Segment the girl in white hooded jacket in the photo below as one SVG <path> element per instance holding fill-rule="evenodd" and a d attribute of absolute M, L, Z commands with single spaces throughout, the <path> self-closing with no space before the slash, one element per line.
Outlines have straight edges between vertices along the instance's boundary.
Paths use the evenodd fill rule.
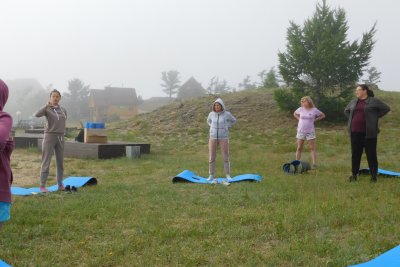
<path fill-rule="evenodd" d="M 224 162 L 224 166 L 226 174 L 227 181 L 222 182 L 228 185 L 231 179 L 230 172 L 229 143 L 229 128 L 236 122 L 236 118 L 228 111 L 226 109 L 224 103 L 219 97 L 213 104 L 213 110 L 208 114 L 207 122 L 210 127 L 209 150 L 209 176 L 208 180 L 214 183 L 218 183 L 214 177 L 215 169 L 215 162 L 217 149 L 218 145 L 221 147 L 221 151 Z"/>

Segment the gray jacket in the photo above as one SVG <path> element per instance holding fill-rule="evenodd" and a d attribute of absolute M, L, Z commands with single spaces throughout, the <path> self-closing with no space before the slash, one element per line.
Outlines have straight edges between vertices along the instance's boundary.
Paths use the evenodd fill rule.
<path fill-rule="evenodd" d="M 365 110 L 366 130 L 366 138 L 376 138 L 379 132 L 378 119 L 384 116 L 390 111 L 390 107 L 375 97 L 368 97 L 366 100 Z M 354 110 L 359 99 L 353 99 L 347 106 L 344 111 L 344 114 L 349 118 L 347 127 L 350 134 L 351 134 L 351 127 L 353 115 Z"/>
<path fill-rule="evenodd" d="M 65 108 L 64 108 L 60 106 L 54 107 L 55 106 L 46 105 L 36 112 L 35 116 L 40 117 L 45 116 L 47 120 L 45 127 L 45 133 L 58 134 L 65 134 L 65 128 L 67 116 L 67 112 L 66 112 Z"/>
<path fill-rule="evenodd" d="M 210 127 L 210 138 L 213 139 L 228 139 L 229 137 L 229 128 L 236 122 L 236 118 L 228 111 L 226 111 L 224 103 L 219 97 L 213 104 L 213 108 L 215 103 L 219 103 L 222 107 L 222 111 L 221 112 L 217 112 L 213 111 L 209 113 L 207 120 L 207 122 Z"/>

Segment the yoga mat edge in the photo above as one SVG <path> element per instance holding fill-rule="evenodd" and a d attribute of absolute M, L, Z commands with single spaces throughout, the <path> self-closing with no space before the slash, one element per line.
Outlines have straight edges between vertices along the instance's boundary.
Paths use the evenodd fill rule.
<path fill-rule="evenodd" d="M 400 266 L 400 245 L 398 246 L 393 248 L 388 251 L 369 261 L 355 265 L 347 266 L 350 267 L 387 267 Z"/>
<path fill-rule="evenodd" d="M 1 260 L 0 261 L 0 267 L 12 267 L 12 266 Z"/>
<path fill-rule="evenodd" d="M 172 181 L 173 183 L 184 182 L 194 183 L 201 184 L 211 184 L 211 181 L 208 181 L 207 178 L 202 177 L 197 175 L 193 172 L 188 170 L 185 170 L 173 177 Z M 232 177 L 231 183 L 245 181 L 261 181 L 263 177 L 257 174 L 242 174 L 234 177 Z M 225 178 L 216 178 L 216 179 L 218 183 L 222 183 L 223 181 L 228 180 Z"/>
<path fill-rule="evenodd" d="M 400 173 L 398 172 L 391 171 L 383 169 L 378 169 L 378 174 L 380 175 L 394 177 L 400 177 Z M 369 174 L 370 172 L 369 168 L 363 168 L 365 169 L 360 169 L 359 172 L 361 174 Z"/>
<path fill-rule="evenodd" d="M 82 187 L 88 185 L 96 185 L 98 180 L 94 177 L 77 177 L 73 176 L 75 177 L 69 177 L 63 180 L 63 185 L 66 186 L 68 185 L 78 187 L 76 188 Z M 39 188 L 39 187 L 26 188 L 18 187 L 13 187 L 15 186 L 11 187 L 11 192 L 13 195 L 24 196 L 33 195 L 42 193 Z M 46 188 L 50 191 L 48 192 L 53 192 L 58 190 L 58 185 L 54 185 Z"/>

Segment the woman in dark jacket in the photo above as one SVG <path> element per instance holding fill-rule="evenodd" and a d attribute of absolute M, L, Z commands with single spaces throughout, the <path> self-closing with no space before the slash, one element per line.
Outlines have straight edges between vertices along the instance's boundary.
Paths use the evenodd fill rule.
<path fill-rule="evenodd" d="M 379 132 L 378 123 L 378 119 L 384 116 L 390 111 L 390 107 L 375 97 L 373 91 L 369 89 L 367 85 L 363 84 L 356 87 L 356 99 L 352 100 L 347 106 L 344 111 L 345 115 L 349 118 L 348 123 L 348 129 L 351 139 L 352 161 L 352 174 L 349 178 L 350 182 L 356 181 L 359 172 L 361 159 L 364 147 L 371 175 L 371 181 L 376 183 L 377 179 L 378 164 L 377 157 L 377 136 Z"/>

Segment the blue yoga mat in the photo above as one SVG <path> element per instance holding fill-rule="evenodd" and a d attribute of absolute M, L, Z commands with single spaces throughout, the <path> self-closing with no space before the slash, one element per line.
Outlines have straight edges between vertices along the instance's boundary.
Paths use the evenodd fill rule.
<path fill-rule="evenodd" d="M 197 175 L 191 171 L 187 170 L 184 170 L 184 171 L 174 177 L 173 177 L 172 181 L 173 183 L 182 182 L 188 182 L 202 184 L 211 184 L 211 181 L 208 181 L 207 178 L 202 177 Z M 262 180 L 262 176 L 255 174 L 244 174 L 233 177 L 230 183 L 236 182 L 247 181 L 260 181 Z M 217 178 L 217 183 L 223 183 L 221 182 L 228 179 L 225 178 Z"/>
<path fill-rule="evenodd" d="M 378 174 L 388 176 L 396 177 L 400 177 L 400 173 L 399 172 L 395 172 L 387 170 L 381 169 L 378 168 Z M 370 171 L 369 168 L 364 168 L 366 169 L 360 169 L 359 173 L 362 174 L 369 174 Z"/>
<path fill-rule="evenodd" d="M 0 261 L 0 267 L 12 267 L 12 266 L 1 260 Z"/>
<path fill-rule="evenodd" d="M 63 180 L 63 185 L 66 186 L 68 185 L 77 187 L 82 187 L 86 185 L 96 185 L 97 183 L 97 179 L 93 177 L 69 177 Z M 39 187 L 28 188 L 16 187 L 11 187 L 11 193 L 14 195 L 24 196 L 42 193 L 39 188 Z M 58 185 L 54 185 L 46 188 L 50 191 L 48 192 L 53 192 L 58 190 Z"/>
<path fill-rule="evenodd" d="M 394 248 L 367 262 L 355 265 L 349 266 L 350 267 L 389 267 L 400 266 L 400 246 L 398 246 Z"/>

